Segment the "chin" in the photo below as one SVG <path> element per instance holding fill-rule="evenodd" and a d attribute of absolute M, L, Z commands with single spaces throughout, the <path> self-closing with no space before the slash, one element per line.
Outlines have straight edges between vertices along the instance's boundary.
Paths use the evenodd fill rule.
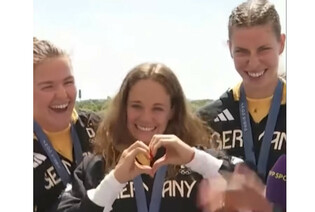
<path fill-rule="evenodd" d="M 144 142 L 145 144 L 149 145 L 149 143 L 150 143 L 153 136 L 154 135 L 150 136 L 141 136 L 137 135 L 139 136 L 132 136 L 135 138 L 140 141 Z"/>
<path fill-rule="evenodd" d="M 151 140 L 147 141 L 143 140 L 144 143 L 148 146 L 149 146 Z"/>
<path fill-rule="evenodd" d="M 69 126 L 70 122 L 71 122 L 71 118 L 64 118 L 62 119 L 57 119 L 53 120 L 52 124 L 54 124 L 52 125 L 59 129 L 64 129 Z"/>
<path fill-rule="evenodd" d="M 143 138 L 145 137 L 140 138 L 142 139 L 138 139 L 148 145 L 150 144 L 151 140 L 152 137 L 148 138 L 148 137 Z"/>

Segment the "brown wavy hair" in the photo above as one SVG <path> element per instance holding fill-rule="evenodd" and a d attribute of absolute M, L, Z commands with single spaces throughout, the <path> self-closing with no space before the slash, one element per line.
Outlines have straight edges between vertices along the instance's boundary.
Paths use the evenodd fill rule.
<path fill-rule="evenodd" d="M 165 88 L 171 99 L 171 105 L 174 111 L 174 114 L 171 120 L 170 120 L 164 133 L 167 134 L 173 134 L 177 136 L 186 143 L 192 146 L 203 146 L 209 148 L 212 131 L 206 124 L 193 113 L 186 99 L 181 86 L 177 78 L 171 69 L 160 63 L 145 63 L 137 66 L 130 71 L 125 78 L 122 83 L 118 93 L 112 100 L 108 110 L 98 128 L 96 136 L 94 152 L 103 156 L 106 162 L 106 170 L 113 169 L 118 162 L 121 152 L 136 140 L 130 133 L 127 128 L 127 108 L 126 108 L 129 91 L 139 80 L 150 79 L 161 84 Z"/>

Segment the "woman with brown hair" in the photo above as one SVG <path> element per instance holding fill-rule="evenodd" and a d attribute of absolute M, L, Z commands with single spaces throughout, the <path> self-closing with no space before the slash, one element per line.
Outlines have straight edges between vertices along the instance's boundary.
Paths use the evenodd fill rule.
<path fill-rule="evenodd" d="M 95 148 L 95 155 L 87 156 L 81 165 L 75 170 L 72 189 L 63 194 L 58 211 L 149 211 L 199 211 L 196 202 L 197 186 L 202 179 L 219 175 L 218 171 L 223 168 L 231 168 L 229 161 L 220 160 L 193 146 L 209 146 L 210 129 L 189 110 L 186 101 L 183 91 L 175 74 L 165 65 L 158 63 L 145 63 L 137 66 L 128 73 L 123 82 L 118 93 L 113 100 L 110 108 L 105 118 L 98 129 Z"/>

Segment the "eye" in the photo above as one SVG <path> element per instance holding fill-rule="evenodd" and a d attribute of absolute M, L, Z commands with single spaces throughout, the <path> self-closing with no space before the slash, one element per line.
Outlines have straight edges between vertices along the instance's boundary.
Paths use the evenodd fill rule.
<path fill-rule="evenodd" d="M 248 53 L 248 51 L 244 49 L 235 49 L 234 52 L 235 55 L 240 56 L 247 55 Z"/>
<path fill-rule="evenodd" d="M 141 109 L 141 105 L 137 104 L 132 104 L 131 107 L 135 109 Z"/>
<path fill-rule="evenodd" d="M 160 107 L 154 107 L 153 110 L 156 111 L 164 111 L 164 109 Z"/>
<path fill-rule="evenodd" d="M 46 91 L 54 89 L 53 88 L 53 86 L 52 85 L 49 85 L 41 87 L 41 90 Z"/>
<path fill-rule="evenodd" d="M 264 52 L 270 50 L 272 48 L 268 47 L 263 47 L 259 49 L 260 52 Z"/>
<path fill-rule="evenodd" d="M 74 80 L 67 80 L 67 82 L 66 80 L 64 84 L 67 85 L 73 85 L 74 84 Z"/>

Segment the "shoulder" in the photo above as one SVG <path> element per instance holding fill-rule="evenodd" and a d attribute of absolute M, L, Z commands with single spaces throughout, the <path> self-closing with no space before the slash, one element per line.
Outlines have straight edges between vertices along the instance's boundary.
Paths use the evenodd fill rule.
<path fill-rule="evenodd" d="M 77 118 L 73 120 L 74 122 L 75 123 L 80 122 L 80 124 L 84 126 L 91 127 L 98 126 L 99 122 L 101 121 L 101 117 L 97 114 L 95 112 L 79 110 L 77 113 Z"/>
<path fill-rule="evenodd" d="M 103 157 L 100 155 L 91 154 L 87 154 L 83 159 L 79 166 L 77 168 L 75 172 L 77 173 L 75 174 L 81 173 L 85 173 L 92 177 L 103 176 L 104 172 L 105 165 L 105 161 Z"/>
<path fill-rule="evenodd" d="M 103 164 L 105 163 L 103 157 L 100 155 L 92 154 L 88 154 L 83 158 L 82 162 L 82 166 L 84 167 L 88 167 L 93 166 L 99 164 Z"/>
<path fill-rule="evenodd" d="M 206 121 L 211 121 L 229 105 L 233 103 L 234 103 L 233 94 L 231 89 L 229 89 L 221 95 L 219 99 L 213 101 L 201 107 L 197 110 L 197 115 L 201 118 Z"/>
<path fill-rule="evenodd" d="M 78 111 L 77 114 L 76 118 L 73 118 L 72 120 L 74 124 L 78 134 L 81 139 L 83 147 L 83 149 L 90 148 L 90 147 L 84 145 L 89 145 L 89 144 L 94 142 L 94 137 L 95 139 L 97 129 L 101 120 L 100 116 L 93 112 L 87 111 Z"/>

